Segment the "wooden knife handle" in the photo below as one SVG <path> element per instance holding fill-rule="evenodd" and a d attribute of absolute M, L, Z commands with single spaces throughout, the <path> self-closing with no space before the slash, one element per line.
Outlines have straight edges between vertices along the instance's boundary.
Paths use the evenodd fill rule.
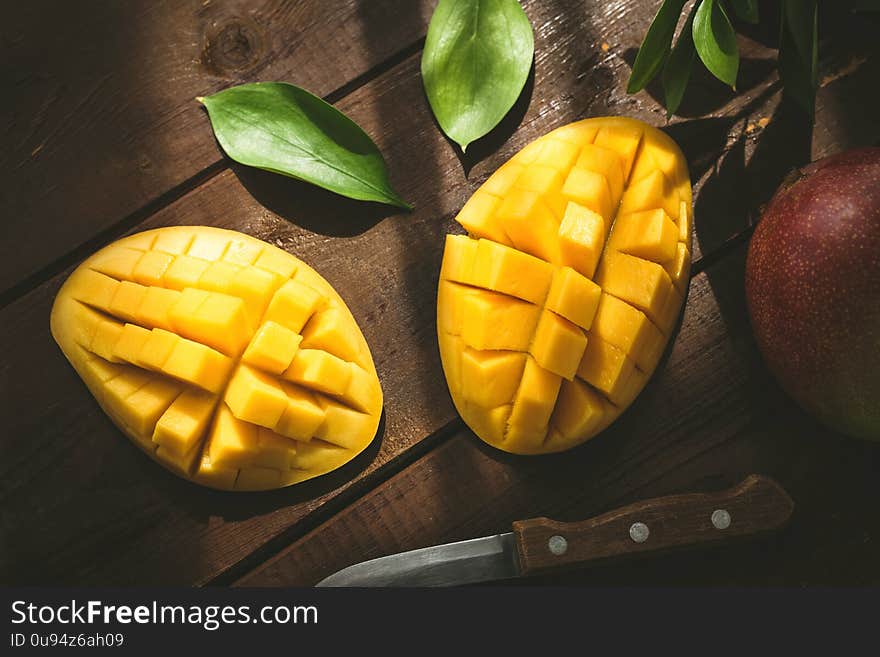
<path fill-rule="evenodd" d="M 789 520 L 794 508 L 794 503 L 784 489 L 771 478 L 751 474 L 738 485 L 718 493 L 676 495 L 641 501 L 584 521 L 567 523 L 540 518 L 514 522 L 513 527 L 522 575 L 529 575 L 564 569 L 574 569 L 594 562 L 623 557 L 719 543 L 778 530 Z"/>

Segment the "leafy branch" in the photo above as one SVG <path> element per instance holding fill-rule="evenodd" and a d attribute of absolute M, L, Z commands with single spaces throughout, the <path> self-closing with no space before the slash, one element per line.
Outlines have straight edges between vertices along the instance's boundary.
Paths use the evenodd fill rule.
<path fill-rule="evenodd" d="M 679 107 L 689 80 L 695 59 L 699 59 L 713 76 L 735 89 L 740 60 L 735 31 L 730 16 L 747 23 L 756 24 L 760 19 L 757 0 L 697 0 L 692 7 L 673 46 L 673 38 L 685 5 L 685 0 L 663 0 L 646 34 L 636 57 L 627 88 L 628 93 L 634 93 L 642 89 L 660 73 L 667 113 L 670 117 Z M 781 0 L 778 66 L 786 93 L 808 114 L 813 115 L 817 80 L 818 20 L 817 0 Z M 859 9 L 876 8 L 877 0 L 861 0 Z"/>

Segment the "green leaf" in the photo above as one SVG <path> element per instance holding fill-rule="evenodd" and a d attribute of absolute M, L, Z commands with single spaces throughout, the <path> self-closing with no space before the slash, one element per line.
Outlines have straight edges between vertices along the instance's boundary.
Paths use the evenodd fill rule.
<path fill-rule="evenodd" d="M 696 54 L 692 30 L 696 6 L 691 10 L 686 23 L 679 36 L 663 69 L 662 78 L 667 114 L 667 118 L 674 114 L 680 105 L 689 79 Z"/>
<path fill-rule="evenodd" d="M 758 23 L 759 19 L 758 0 L 730 0 L 735 14 L 742 20 L 754 24 Z"/>
<path fill-rule="evenodd" d="M 652 22 L 637 53 L 627 87 L 627 93 L 635 93 L 641 90 L 656 76 L 664 62 L 669 51 L 680 15 L 686 0 L 664 0 Z"/>
<path fill-rule="evenodd" d="M 534 36 L 528 18 L 517 0 L 440 0 L 431 19 L 421 60 L 421 71 L 428 100 L 442 130 L 465 150 L 469 144 L 491 131 L 504 117 L 516 102 L 528 78 L 534 52 Z"/>
<path fill-rule="evenodd" d="M 734 31 L 722 5 L 717 0 L 702 0 L 696 12 L 693 25 L 693 37 L 697 53 L 708 70 L 721 81 L 735 88 L 739 59 L 738 48 Z"/>
<path fill-rule="evenodd" d="M 281 82 L 265 82 L 236 86 L 198 100 L 206 107 L 217 139 L 228 156 L 240 163 L 293 177 L 354 199 L 380 202 L 409 209 L 409 205 L 396 194 L 390 185 L 384 160 L 376 145 L 358 125 L 325 101 L 296 86 Z"/>
<path fill-rule="evenodd" d="M 778 63 L 781 78 L 784 85 L 785 94 L 794 100 L 809 115 L 813 115 L 818 75 L 818 47 L 817 0 L 781 0 L 781 27 Z"/>

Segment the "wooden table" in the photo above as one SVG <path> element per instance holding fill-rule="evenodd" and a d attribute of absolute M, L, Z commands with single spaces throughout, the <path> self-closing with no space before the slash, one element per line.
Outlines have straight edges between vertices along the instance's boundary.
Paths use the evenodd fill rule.
<path fill-rule="evenodd" d="M 770 541 L 536 580 L 590 584 L 795 585 L 880 583 L 880 446 L 839 438 L 801 413 L 768 376 L 751 337 L 743 297 L 744 253 L 761 205 L 793 165 L 854 145 L 878 143 L 878 17 L 840 13 L 821 17 L 821 79 L 813 131 L 781 98 L 771 39 L 757 29 L 739 39 L 743 59 L 737 95 L 704 73 L 696 74 L 681 114 L 667 123 L 655 87 L 631 97 L 624 90 L 636 49 L 658 3 L 653 1 L 533 0 L 523 2 L 537 36 L 534 72 L 518 105 L 500 127 L 462 156 L 438 131 L 423 94 L 418 65 L 433 0 L 304 0 L 288 3 L 213 0 L 61 3 L 34 0 L 8 6 L 0 31 L 3 102 L 0 200 L 4 226 L 0 270 L 3 418 L 0 488 L 0 583 L 309 585 L 346 564 L 401 550 L 504 531 L 513 520 L 538 515 L 577 520 L 650 495 L 721 488 L 755 471 L 777 477 L 797 502 L 795 517 L 787 531 Z M 683 146 L 696 188 L 694 271 L 681 329 L 649 385 L 625 416 L 598 438 L 565 455 L 518 459 L 489 449 L 464 429 L 452 407 L 439 364 L 434 325 L 437 276 L 443 240 L 464 200 L 503 161 L 532 139 L 565 122 L 609 113 L 636 117 L 664 128 Z M 223 494 L 182 481 L 143 457 L 102 413 L 48 334 L 48 314 L 55 292 L 76 263 L 104 244 L 132 231 L 177 224 L 204 224 L 237 229 L 282 246 L 312 264 L 345 297 L 371 345 L 386 396 L 385 425 L 371 448 L 341 472 L 293 488 L 262 494 Z M 236 166 L 222 154 L 194 97 L 255 80 L 287 80 L 323 96 L 358 122 L 380 145 L 397 191 L 416 205 L 412 214 L 345 200 L 286 178 Z"/>

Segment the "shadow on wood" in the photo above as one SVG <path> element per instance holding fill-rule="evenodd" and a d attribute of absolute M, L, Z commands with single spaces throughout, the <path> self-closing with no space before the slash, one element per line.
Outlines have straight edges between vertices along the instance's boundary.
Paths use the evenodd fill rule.
<path fill-rule="evenodd" d="M 356 457 L 341 467 L 326 474 L 293 486 L 269 491 L 249 492 L 221 491 L 192 485 L 182 480 L 177 479 L 186 490 L 182 490 L 178 503 L 192 513 L 208 518 L 219 517 L 227 521 L 240 520 L 268 513 L 281 507 L 295 505 L 314 500 L 353 480 L 373 459 L 380 449 L 385 432 L 385 417 L 384 410 L 376 435 L 369 445 Z"/>
<path fill-rule="evenodd" d="M 467 151 L 463 152 L 458 144 L 446 137 L 447 141 L 454 150 L 461 164 L 464 176 L 468 177 L 474 165 L 495 152 L 509 139 L 522 123 L 531 102 L 534 89 L 535 75 L 535 65 L 534 60 L 523 89 L 513 106 L 496 127 L 484 136 L 470 144 Z M 442 131 L 432 112 L 432 116 L 437 131 Z"/>
<path fill-rule="evenodd" d="M 309 231 L 331 237 L 351 237 L 365 232 L 385 217 L 405 212 L 405 210 L 384 204 L 353 200 L 304 182 L 282 175 L 233 163 L 231 168 L 241 183 L 256 200 L 269 211 Z"/>
<path fill-rule="evenodd" d="M 776 60 L 769 58 L 741 57 L 736 91 L 714 77 L 705 67 L 699 59 L 695 57 L 691 75 L 682 102 L 674 115 L 685 118 L 704 116 L 723 108 L 739 95 L 746 93 L 768 81 L 774 74 L 776 67 Z M 664 92 L 661 81 L 662 71 L 645 88 L 646 93 L 661 106 L 665 107 Z M 630 47 L 623 54 L 623 59 L 632 67 L 638 50 Z"/>

